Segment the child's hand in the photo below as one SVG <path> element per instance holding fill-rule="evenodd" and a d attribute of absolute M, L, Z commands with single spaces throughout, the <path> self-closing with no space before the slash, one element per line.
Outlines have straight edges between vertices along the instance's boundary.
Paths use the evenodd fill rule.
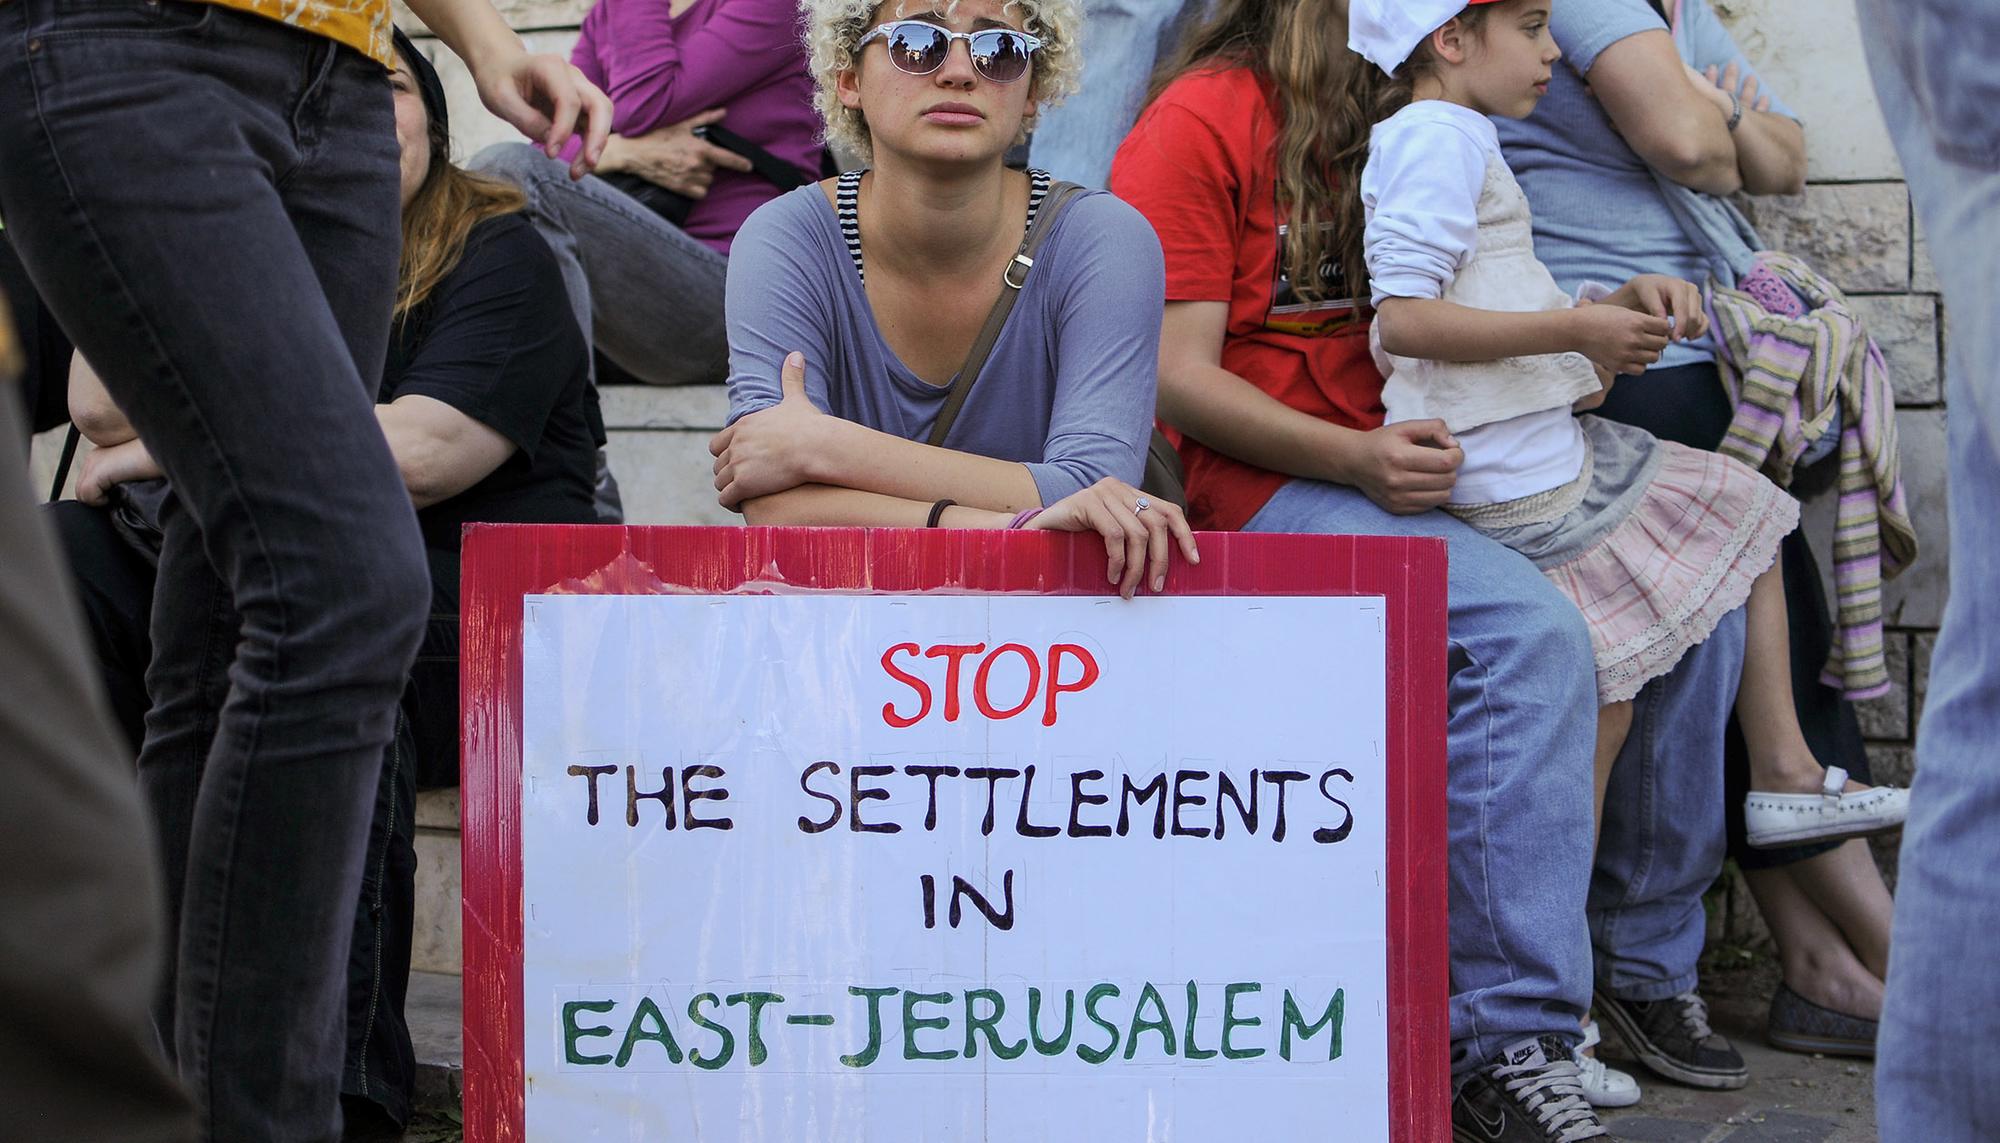
<path fill-rule="evenodd" d="M 1615 304 L 1582 304 L 1570 312 L 1574 335 L 1572 348 L 1599 366 L 1614 373 L 1640 374 L 1658 359 L 1669 341 L 1670 326 L 1666 318 Z"/>
<path fill-rule="evenodd" d="M 1628 309 L 1671 319 L 1670 337 L 1685 341 L 1699 337 L 1706 331 L 1707 323 L 1700 288 L 1685 280 L 1665 275 L 1643 274 L 1635 277 L 1602 300 Z"/>
<path fill-rule="evenodd" d="M 1360 435 L 1359 446 L 1348 460 L 1343 482 L 1357 488 L 1386 511 L 1400 515 L 1418 514 L 1448 501 L 1464 452 L 1441 420 L 1431 419 L 1386 425 Z"/>

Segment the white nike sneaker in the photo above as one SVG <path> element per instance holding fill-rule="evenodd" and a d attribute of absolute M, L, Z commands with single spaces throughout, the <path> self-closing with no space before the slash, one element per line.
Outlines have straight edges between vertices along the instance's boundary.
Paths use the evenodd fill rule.
<path fill-rule="evenodd" d="M 1594 1055 L 1584 1054 L 1602 1042 L 1598 1024 L 1593 1020 L 1583 1026 L 1584 1039 L 1577 1047 L 1574 1058 L 1580 1073 L 1580 1082 L 1586 1099 L 1595 1108 L 1623 1108 L 1637 1103 L 1641 1097 L 1641 1089 L 1631 1075 L 1605 1064 Z"/>
<path fill-rule="evenodd" d="M 1820 794 L 1785 794 L 1751 791 L 1746 798 L 1744 814 L 1748 845 L 1757 848 L 1770 848 L 1816 841 L 1839 840 L 1888 832 L 1900 828 L 1908 812 L 1909 793 L 1908 789 L 1878 786 L 1850 792 L 1844 790 L 1849 774 L 1841 767 L 1828 767 Z"/>

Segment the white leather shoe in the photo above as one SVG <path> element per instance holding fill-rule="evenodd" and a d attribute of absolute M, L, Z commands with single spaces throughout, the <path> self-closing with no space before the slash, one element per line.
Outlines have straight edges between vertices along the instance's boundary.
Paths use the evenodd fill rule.
<path fill-rule="evenodd" d="M 1594 1055 L 1583 1054 L 1601 1042 L 1599 1027 L 1594 1020 L 1583 1026 L 1584 1039 L 1577 1047 L 1574 1059 L 1580 1071 L 1580 1080 L 1586 1099 L 1595 1108 L 1623 1108 L 1637 1103 L 1641 1097 L 1641 1088 L 1629 1074 L 1606 1065 Z"/>
<path fill-rule="evenodd" d="M 1876 786 L 1853 792 L 1843 792 L 1849 775 L 1842 767 L 1828 767 L 1820 794 L 1785 794 L 1751 791 L 1745 800 L 1745 821 L 1748 845 L 1760 849 L 1817 841 L 1836 840 L 1889 832 L 1900 828 L 1908 812 L 1908 789 Z"/>

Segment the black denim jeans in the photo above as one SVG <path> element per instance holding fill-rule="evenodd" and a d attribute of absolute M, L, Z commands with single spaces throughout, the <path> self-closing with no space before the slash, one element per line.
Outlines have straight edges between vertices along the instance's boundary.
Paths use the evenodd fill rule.
<path fill-rule="evenodd" d="M 414 931 L 416 853 L 414 811 L 417 790 L 458 785 L 458 556 L 431 548 L 432 604 L 427 627 L 401 703 L 377 789 L 347 969 L 347 1044 L 341 1089 L 352 1130 L 358 1110 L 373 1124 L 408 1122 L 416 1067 L 405 1010 Z M 68 500 L 47 506 L 43 516 L 54 528 L 80 601 L 93 656 L 120 730 L 136 752 L 144 738 L 146 665 L 151 656 L 148 620 L 156 593 L 151 543 L 114 523 L 113 511 Z"/>
<path fill-rule="evenodd" d="M 333 1140 L 341 1130 L 337 1096 L 347 1027 L 345 978 L 374 800 L 395 711 L 422 630 L 428 594 L 420 531 L 371 406 L 389 330 L 399 238 L 397 148 L 384 69 L 355 53 L 269 20 L 177 0 L 4 0 L 0 15 L 0 216 L 43 300 L 100 374 L 169 476 L 183 510 L 169 518 L 153 615 L 152 700 L 139 771 L 160 835 L 177 938 L 162 1019 L 179 1068 L 202 1107 L 204 1133 L 223 1140 Z"/>

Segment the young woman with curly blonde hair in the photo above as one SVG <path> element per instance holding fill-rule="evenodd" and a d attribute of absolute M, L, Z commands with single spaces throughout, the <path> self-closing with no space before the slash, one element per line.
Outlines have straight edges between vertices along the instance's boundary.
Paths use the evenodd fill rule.
<path fill-rule="evenodd" d="M 758 209 L 740 231 L 730 261 L 727 304 L 731 357 L 731 425 L 713 441 L 717 491 L 751 523 L 1054 529 L 1100 533 L 1109 553 L 1108 577 L 1127 595 L 1162 583 L 1172 542 L 1194 559 L 1194 542 L 1177 507 L 1138 492 L 1152 423 L 1162 285 L 1159 245 L 1143 218 L 1107 193 L 1082 192 L 1052 219 L 1031 268 L 1016 261 L 1051 184 L 1045 173 L 1010 171 L 1001 162 L 1043 104 L 1061 98 L 1075 76 L 1076 10 L 1068 0 L 961 0 L 941 4 L 809 0 L 807 38 L 827 135 L 869 158 L 873 168 L 799 189 Z M 928 444 L 949 393 L 1003 290 L 1019 294 L 948 433 Z"/>

